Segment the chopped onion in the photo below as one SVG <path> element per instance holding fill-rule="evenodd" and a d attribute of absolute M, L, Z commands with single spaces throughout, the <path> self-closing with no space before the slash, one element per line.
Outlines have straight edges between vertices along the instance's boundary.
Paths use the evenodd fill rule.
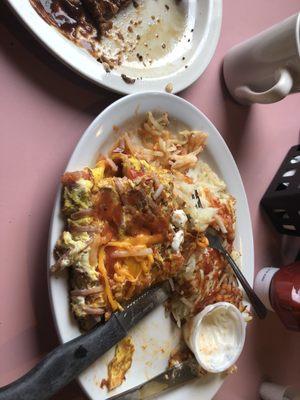
<path fill-rule="evenodd" d="M 105 158 L 108 164 L 112 169 L 115 172 L 117 172 L 118 168 L 117 166 L 112 159 L 106 156 Z"/>
<path fill-rule="evenodd" d="M 181 297 L 180 299 L 183 304 L 192 309 L 193 308 L 193 304 L 187 299 L 185 297 Z"/>
<path fill-rule="evenodd" d="M 122 178 L 115 178 L 114 182 L 115 181 L 116 188 L 119 194 L 124 192 L 124 186 L 122 180 Z"/>
<path fill-rule="evenodd" d="M 160 184 L 160 182 L 158 177 L 154 172 L 152 175 L 154 183 L 155 183 L 155 187 L 158 188 Z"/>
<path fill-rule="evenodd" d="M 64 266 L 64 262 L 69 260 L 69 256 L 71 251 L 71 249 L 69 249 L 61 256 L 60 256 L 58 260 L 52 265 L 50 269 L 52 273 L 56 273 L 62 271 L 67 265 L 65 264 Z"/>
<path fill-rule="evenodd" d="M 102 308 L 96 308 L 90 307 L 85 305 L 82 309 L 87 313 L 85 314 L 92 315 L 101 315 L 105 313 L 105 310 Z"/>
<path fill-rule="evenodd" d="M 90 295 L 99 293 L 103 291 L 103 286 L 97 286 L 87 289 L 75 289 L 70 292 L 71 296 L 84 296 L 82 297 L 88 296 Z"/>
<path fill-rule="evenodd" d="M 150 155 L 158 157 L 162 157 L 164 154 L 163 152 L 159 151 L 152 150 L 150 149 L 146 149 L 144 148 L 140 150 L 140 153 L 148 155 Z"/>
<path fill-rule="evenodd" d="M 143 126 L 145 131 L 150 134 L 156 136 L 160 136 L 160 131 L 153 129 L 155 127 L 149 126 L 151 125 L 147 122 L 145 122 Z"/>
<path fill-rule="evenodd" d="M 164 187 L 161 183 L 158 188 L 153 195 L 153 199 L 155 200 L 159 199 L 158 198 L 161 194 L 164 188 Z"/>
<path fill-rule="evenodd" d="M 104 229 L 98 226 L 88 225 L 80 225 L 72 224 L 70 227 L 70 231 L 73 232 L 79 233 L 83 232 L 92 233 L 101 233 L 103 230 Z"/>
<path fill-rule="evenodd" d="M 111 257 L 115 258 L 132 257 L 138 257 L 147 256 L 153 254 L 153 250 L 150 248 L 145 248 L 135 247 L 128 250 L 117 250 L 111 253 Z"/>
<path fill-rule="evenodd" d="M 196 156 L 190 153 L 191 154 L 183 155 L 172 155 L 172 157 L 174 160 L 176 156 L 176 161 L 172 163 L 173 162 L 170 163 L 172 169 L 177 170 L 191 168 L 196 164 L 198 159 L 197 158 Z"/>
<path fill-rule="evenodd" d="M 175 291 L 175 286 L 172 278 L 168 279 L 172 292 L 173 291 Z"/>
<path fill-rule="evenodd" d="M 94 214 L 94 210 L 91 208 L 87 208 L 73 213 L 72 215 L 71 213 L 71 218 L 74 219 L 80 219 L 88 216 L 92 216 Z"/>
<path fill-rule="evenodd" d="M 160 125 L 158 121 L 154 118 L 152 113 L 150 112 L 148 112 L 147 115 L 148 119 L 150 122 L 154 127 L 156 129 L 160 132 L 162 132 L 164 128 L 162 125 Z"/>
<path fill-rule="evenodd" d="M 159 146 L 162 152 L 166 153 L 167 152 L 167 148 L 166 143 L 162 138 L 159 138 Z"/>
<path fill-rule="evenodd" d="M 137 154 L 136 153 L 136 151 L 128 134 L 129 133 L 125 133 L 124 135 L 124 139 L 125 143 L 128 148 L 129 152 L 133 155 Z"/>

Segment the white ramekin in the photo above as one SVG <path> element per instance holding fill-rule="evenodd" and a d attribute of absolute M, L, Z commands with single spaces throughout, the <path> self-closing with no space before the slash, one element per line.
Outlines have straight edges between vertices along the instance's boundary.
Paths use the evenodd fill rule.
<path fill-rule="evenodd" d="M 245 342 L 246 324 L 241 313 L 233 304 L 226 302 L 220 302 L 213 304 L 206 307 L 192 319 L 186 323 L 183 330 L 184 338 L 187 344 L 194 354 L 200 366 L 209 372 L 216 373 L 222 372 L 234 365 L 241 353 Z M 199 338 L 201 330 L 201 326 L 205 317 L 217 308 L 223 308 L 227 311 L 228 309 L 235 314 L 236 317 L 238 333 L 237 331 L 238 343 L 233 354 L 228 356 L 227 360 L 219 365 L 212 366 L 206 362 L 199 348 Z M 223 351 L 226 351 L 225 347 Z"/>

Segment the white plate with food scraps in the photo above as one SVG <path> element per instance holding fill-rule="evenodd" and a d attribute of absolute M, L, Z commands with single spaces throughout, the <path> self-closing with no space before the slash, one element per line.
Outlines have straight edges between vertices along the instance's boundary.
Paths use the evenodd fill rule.
<path fill-rule="evenodd" d="M 99 85 L 117 92 L 126 94 L 144 91 L 167 91 L 177 93 L 192 84 L 204 71 L 208 65 L 215 51 L 219 38 L 222 16 L 222 0 L 138 0 L 139 7 L 135 7 L 131 4 L 120 11 L 113 20 L 113 27 L 109 32 L 108 37 L 102 36 L 100 40 L 94 38 L 97 34 L 93 26 L 89 26 L 90 31 L 88 38 L 85 31 L 81 34 L 83 27 L 74 29 L 74 14 L 66 15 L 65 9 L 60 8 L 55 14 L 55 22 L 44 9 L 50 12 L 51 4 L 64 2 L 59 0 L 7 0 L 10 5 L 19 17 L 37 38 L 59 59 L 80 75 Z M 66 37 L 71 35 L 76 37 L 77 44 Z M 38 4 L 40 14 L 33 8 L 32 3 Z M 72 3 L 76 0 L 67 0 Z M 39 3 L 44 3 L 44 8 Z M 61 31 L 57 29 L 59 24 Z M 39 15 L 43 14 L 45 19 Z"/>
<path fill-rule="evenodd" d="M 226 182 L 228 190 L 236 199 L 236 213 L 237 214 L 235 248 L 242 254 L 240 262 L 243 272 L 251 285 L 253 281 L 254 263 L 252 231 L 249 211 L 245 193 L 241 178 L 234 160 L 227 146 L 218 131 L 205 115 L 185 100 L 171 94 L 152 92 L 153 93 L 134 94 L 118 100 L 102 112 L 87 129 L 74 151 L 67 166 L 67 171 L 75 171 L 94 164 L 100 153 L 105 154 L 116 140 L 115 126 L 121 127 L 134 116 L 141 116 L 150 111 L 163 111 L 168 113 L 170 117 L 190 128 L 204 131 L 208 133 L 207 149 L 200 156 Z M 126 379 L 121 386 L 109 393 L 100 387 L 101 380 L 107 377 L 107 365 L 114 355 L 114 349 L 111 350 L 79 376 L 79 382 L 90 399 L 102 400 L 127 390 L 141 383 L 162 372 L 166 369 L 170 353 L 178 342 L 180 331 L 166 314 L 162 305 L 130 332 L 133 339 L 135 351 L 131 368 L 127 373 Z M 69 306 L 67 274 L 59 278 L 49 275 L 49 288 L 52 307 L 60 340 L 66 342 L 80 335 L 79 329 L 70 312 Z M 181 400 L 187 396 L 193 399 L 210 400 L 220 387 L 226 376 L 222 374 L 209 374 L 203 378 L 194 381 L 174 390 L 169 394 L 161 395 L 161 399 Z M 50 230 L 48 260 L 49 267 L 54 264 L 53 250 L 63 228 L 63 222 L 61 216 L 61 194 L 59 189 L 55 203 Z"/>

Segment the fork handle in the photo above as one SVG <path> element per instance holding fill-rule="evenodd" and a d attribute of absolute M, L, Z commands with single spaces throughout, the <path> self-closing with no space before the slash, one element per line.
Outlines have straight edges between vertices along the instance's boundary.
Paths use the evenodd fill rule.
<path fill-rule="evenodd" d="M 267 310 L 266 308 L 254 291 L 251 287 L 238 266 L 228 252 L 224 249 L 223 249 L 222 253 L 226 258 L 228 262 L 232 268 L 235 274 L 242 286 L 245 291 L 250 302 L 257 315 L 260 319 L 264 319 L 265 318 L 267 314 Z"/>

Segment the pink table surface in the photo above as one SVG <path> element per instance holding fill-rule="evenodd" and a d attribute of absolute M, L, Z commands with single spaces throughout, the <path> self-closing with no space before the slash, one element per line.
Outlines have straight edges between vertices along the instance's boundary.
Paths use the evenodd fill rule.
<path fill-rule="evenodd" d="M 7 384 L 22 375 L 58 343 L 49 305 L 46 278 L 46 262 L 47 240 L 50 216 L 60 176 L 77 141 L 96 115 L 118 97 L 81 79 L 53 58 L 25 29 L 1 1 L 0 10 L 0 110 L 1 115 L 0 154 L 1 169 L 0 228 L 1 264 L 0 275 L 0 385 Z M 259 209 L 259 202 L 266 188 L 290 146 L 298 143 L 300 115 L 300 95 L 293 95 L 276 104 L 243 107 L 233 102 L 226 92 L 221 77 L 221 66 L 224 55 L 231 46 L 299 10 L 299 1 L 295 0 L 225 0 L 222 30 L 216 53 L 209 67 L 195 84 L 180 94 L 204 112 L 217 127 L 228 144 L 237 163 L 244 182 L 250 206 L 254 234 L 256 271 L 263 266 L 271 264 L 278 265 L 281 261 L 281 236 L 277 235 Z M 259 382 L 266 377 L 283 384 L 296 382 L 300 375 L 300 345 L 299 334 L 285 331 L 275 315 L 270 314 L 265 321 L 255 321 L 249 326 L 246 346 L 238 364 L 238 372 L 228 378 L 216 396 L 214 400 L 257 399 Z M 58 394 L 55 399 L 85 399 L 84 395 L 76 383 L 72 383 Z"/>

